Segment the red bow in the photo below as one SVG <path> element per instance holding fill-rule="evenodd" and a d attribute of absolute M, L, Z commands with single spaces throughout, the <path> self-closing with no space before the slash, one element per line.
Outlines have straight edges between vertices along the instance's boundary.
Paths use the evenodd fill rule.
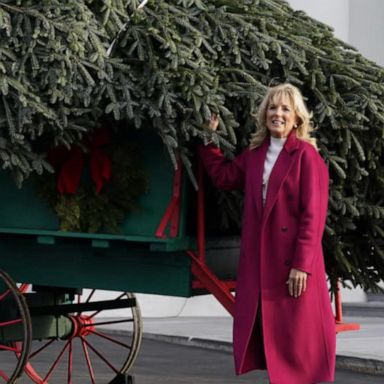
<path fill-rule="evenodd" d="M 57 189 L 62 194 L 75 194 L 78 190 L 85 162 L 85 153 L 80 146 L 75 146 L 70 149 L 60 146 L 48 151 L 47 158 L 56 170 L 58 174 L 57 181 Z M 98 129 L 88 141 L 90 174 L 92 179 L 96 186 L 96 192 L 99 194 L 105 182 L 109 181 L 111 174 L 111 159 L 105 151 L 105 147 L 110 143 L 110 137 L 108 129 Z"/>

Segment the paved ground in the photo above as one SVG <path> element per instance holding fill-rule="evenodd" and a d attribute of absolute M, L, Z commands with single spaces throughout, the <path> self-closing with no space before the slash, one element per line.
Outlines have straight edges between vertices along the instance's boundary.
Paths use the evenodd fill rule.
<path fill-rule="evenodd" d="M 233 371 L 232 350 L 232 317 L 177 317 L 175 318 L 157 318 L 144 319 L 145 339 L 142 352 L 135 370 L 137 384 L 156 383 L 178 384 L 187 383 L 244 383 L 267 382 L 266 374 L 252 373 L 236 378 Z M 72 355 L 74 384 L 90 383 L 88 369 L 84 355 L 89 353 L 97 383 L 109 383 L 114 376 L 113 367 L 120 368 L 127 356 L 127 322 L 118 323 L 114 320 L 107 338 L 97 335 L 86 338 L 90 345 L 87 352 L 83 351 L 84 347 L 77 338 L 72 352 L 61 349 L 68 341 L 55 342 L 32 358 L 33 367 L 42 379 L 49 373 L 49 369 L 54 366 L 54 361 L 61 351 L 65 352 L 58 366 L 54 368 L 54 375 L 49 380 L 49 384 L 62 384 L 68 382 L 68 363 Z M 338 371 L 336 383 L 352 383 L 351 378 L 358 378 L 356 383 L 384 383 L 384 319 L 375 317 L 345 317 L 345 322 L 352 322 L 361 324 L 361 331 L 340 333 L 337 337 L 337 366 L 358 372 L 381 374 L 381 377 L 361 376 L 357 373 Z M 2 351 L 0 355 L 0 370 L 7 372 L 7 365 L 12 368 L 13 353 Z M 94 350 L 98 351 L 108 362 L 103 362 Z M 30 383 L 25 375 L 19 384 Z M 75 378 L 81 370 L 80 379 Z M 41 348 L 34 345 L 33 351 Z M 113 319 L 103 318 L 104 322 Z M 44 340 L 40 345 L 47 344 Z M 112 384 L 122 384 L 118 381 Z"/>
<path fill-rule="evenodd" d="M 142 353 L 138 360 L 134 371 L 135 375 L 136 384 L 203 384 L 234 384 L 238 383 L 247 384 L 265 384 L 269 382 L 265 372 L 254 372 L 238 377 L 234 375 L 232 357 L 230 353 L 183 346 L 171 344 L 168 346 L 164 343 L 156 341 L 144 340 Z M 383 377 L 378 377 L 341 370 L 337 370 L 335 384 L 383 384 Z"/>
<path fill-rule="evenodd" d="M 254 372 L 238 377 L 234 376 L 232 357 L 230 353 L 187 346 L 148 339 L 144 338 L 141 352 L 132 373 L 134 377 L 134 384 L 241 384 L 268 384 L 268 379 L 265 372 Z M 337 370 L 335 384 L 383 384 L 383 377 L 360 374 L 348 371 Z M 99 358 L 92 359 L 94 370 L 98 372 L 96 384 L 105 384 L 109 382 L 109 370 Z M 66 364 L 62 364 L 48 384 L 68 384 Z M 86 370 L 80 378 L 76 376 L 76 369 L 74 369 L 73 384 L 87 384 L 91 382 Z M 24 375 L 18 384 L 31 384 L 30 380 Z M 59 352 L 58 346 L 52 346 L 51 357 Z M 42 368 L 47 367 L 47 361 L 42 361 L 37 365 Z M 77 344 L 74 354 L 81 353 L 81 346 Z M 108 342 L 102 350 L 108 354 Z M 1 365 L 7 364 L 6 361 L 1 360 Z M 77 359 L 76 366 L 80 363 Z M 124 342 L 124 336 L 120 339 Z"/>
<path fill-rule="evenodd" d="M 179 337 L 179 342 L 188 340 L 197 344 L 203 339 L 205 345 L 209 347 L 208 341 L 212 341 L 212 348 L 220 348 L 228 350 L 231 348 L 232 332 L 232 318 L 228 317 L 178 317 L 174 318 L 149 318 L 144 320 L 144 331 L 148 334 L 159 336 L 171 336 L 171 338 Z M 364 360 L 367 366 L 368 371 L 376 368 L 384 375 L 384 317 L 344 317 L 344 323 L 358 323 L 362 328 L 358 331 L 341 332 L 337 336 L 337 354 L 341 363 L 341 357 L 351 357 L 350 362 L 360 363 L 357 360 Z M 375 368 L 374 362 L 379 366 Z"/>

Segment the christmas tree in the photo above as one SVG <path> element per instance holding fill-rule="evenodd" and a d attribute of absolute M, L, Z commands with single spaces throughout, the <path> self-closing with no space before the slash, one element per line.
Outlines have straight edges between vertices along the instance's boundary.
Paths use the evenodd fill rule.
<path fill-rule="evenodd" d="M 49 169 L 41 150 L 41 143 L 64 144 L 68 146 L 78 142 L 84 133 L 92 130 L 99 118 L 105 114 L 116 120 L 125 120 L 127 129 L 145 126 L 161 137 L 174 163 L 179 155 L 193 181 L 192 161 L 194 137 L 204 141 L 213 140 L 229 157 L 245 147 L 255 124 L 252 115 L 265 92 L 267 86 L 290 81 L 302 90 L 313 116 L 320 153 L 328 164 L 331 178 L 329 213 L 323 244 L 326 252 L 327 271 L 333 282 L 337 276 L 350 280 L 352 285 L 374 290 L 384 274 L 384 205 L 381 191 L 384 185 L 384 171 L 382 157 L 384 128 L 383 69 L 365 58 L 352 47 L 334 37 L 332 29 L 300 12 L 294 11 L 282 0 L 185 0 L 153 1 L 122 0 L 110 1 L 75 0 L 5 1 L 0 2 L 0 92 L 0 152 L 3 168 L 11 168 L 19 183 L 32 171 L 42 173 L 44 168 Z M 203 126 L 212 111 L 221 114 L 218 133 L 213 134 Z M 227 195 L 225 201 L 236 221 L 240 214 L 237 195 Z"/>

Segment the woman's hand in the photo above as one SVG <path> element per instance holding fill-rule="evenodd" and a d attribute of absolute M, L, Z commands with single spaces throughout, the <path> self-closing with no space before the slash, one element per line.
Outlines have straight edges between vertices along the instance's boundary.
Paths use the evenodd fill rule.
<path fill-rule="evenodd" d="M 218 127 L 219 123 L 219 119 L 217 114 L 213 113 L 211 113 L 211 118 L 209 122 L 208 126 L 211 130 L 216 131 Z"/>
<path fill-rule="evenodd" d="M 290 271 L 288 280 L 286 283 L 288 286 L 289 293 L 290 295 L 295 297 L 296 298 L 300 297 L 302 293 L 304 293 L 306 290 L 307 273 L 293 268 Z"/>

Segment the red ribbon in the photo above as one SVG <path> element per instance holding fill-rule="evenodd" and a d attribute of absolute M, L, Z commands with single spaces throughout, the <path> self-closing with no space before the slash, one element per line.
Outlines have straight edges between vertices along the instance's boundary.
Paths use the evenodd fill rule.
<path fill-rule="evenodd" d="M 60 146 L 49 151 L 47 155 L 48 160 L 56 170 L 58 175 L 57 180 L 57 188 L 60 194 L 75 194 L 79 187 L 85 163 L 86 154 L 80 146 L 75 146 L 70 149 Z M 105 147 L 110 143 L 110 135 L 108 130 L 103 128 L 95 132 L 92 137 L 87 139 L 89 151 L 88 155 L 89 159 L 90 173 L 92 179 L 95 184 L 97 193 L 100 193 L 105 182 L 109 181 L 111 176 L 111 159 L 105 151 Z"/>

